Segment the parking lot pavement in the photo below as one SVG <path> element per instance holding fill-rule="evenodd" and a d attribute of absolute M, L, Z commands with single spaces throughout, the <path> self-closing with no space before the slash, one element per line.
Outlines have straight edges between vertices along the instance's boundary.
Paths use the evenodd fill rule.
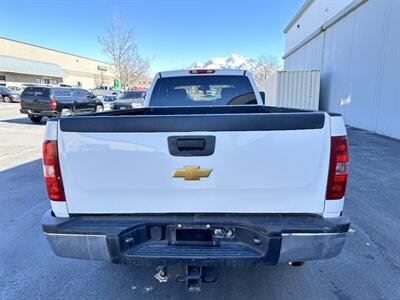
<path fill-rule="evenodd" d="M 34 125 L 30 120 L 19 113 L 19 103 L 0 103 L 0 171 L 20 164 L 26 162 L 41 158 L 41 145 L 45 126 L 45 121 L 38 125 Z"/>
<path fill-rule="evenodd" d="M 27 117 L 18 114 L 18 104 L 0 103 L 1 164 L 0 183 L 1 218 L 0 223 L 0 299 L 41 299 L 46 298 L 67 299 L 156 299 L 330 299 L 400 299 L 400 263 L 400 142 L 361 130 L 349 129 L 351 158 L 350 175 L 345 211 L 351 217 L 353 233 L 349 236 L 344 250 L 340 256 L 330 260 L 306 263 L 305 267 L 295 268 L 285 265 L 252 269 L 221 268 L 219 281 L 204 285 L 201 293 L 186 295 L 183 284 L 174 282 L 159 284 L 153 277 L 155 269 L 151 268 L 60 258 L 52 254 L 43 235 L 39 224 L 41 216 L 49 207 L 43 182 L 40 155 L 44 125 L 32 125 Z"/>

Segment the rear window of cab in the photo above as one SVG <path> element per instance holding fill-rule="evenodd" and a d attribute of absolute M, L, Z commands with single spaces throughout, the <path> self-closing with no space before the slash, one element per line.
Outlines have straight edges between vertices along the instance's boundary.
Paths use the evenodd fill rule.
<path fill-rule="evenodd" d="M 49 97 L 49 88 L 37 87 L 29 87 L 25 88 L 21 96 L 27 96 L 44 97 Z"/>
<path fill-rule="evenodd" d="M 149 104 L 151 106 L 203 106 L 226 105 L 253 105 L 258 103 L 252 86 L 247 76 L 230 75 L 204 76 L 199 76 L 166 77 L 158 79 L 152 92 Z"/>

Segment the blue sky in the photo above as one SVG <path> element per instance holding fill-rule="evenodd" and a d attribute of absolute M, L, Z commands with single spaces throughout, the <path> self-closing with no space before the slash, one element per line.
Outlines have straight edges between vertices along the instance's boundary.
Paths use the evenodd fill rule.
<path fill-rule="evenodd" d="M 97 59 L 107 61 L 97 40 L 98 35 L 104 35 L 111 20 L 113 11 L 117 10 L 123 17 L 125 24 L 133 28 L 140 53 L 152 59 L 152 73 L 163 70 L 181 68 L 194 62 L 206 60 L 213 57 L 227 56 L 234 53 L 248 57 L 255 57 L 262 54 L 282 57 L 284 47 L 284 35 L 282 31 L 305 0 L 211 0 L 193 1 L 175 0 L 103 1 L 72 1 L 55 0 L 51 1 L 40 1 L 2 0 L 1 11 L 6 13 L 10 17 L 0 19 L 0 35 L 5 37 Z"/>

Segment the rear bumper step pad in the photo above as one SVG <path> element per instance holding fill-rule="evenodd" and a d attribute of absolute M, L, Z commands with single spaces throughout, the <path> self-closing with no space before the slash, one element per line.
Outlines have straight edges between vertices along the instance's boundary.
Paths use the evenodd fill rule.
<path fill-rule="evenodd" d="M 66 257 L 111 261 L 115 263 L 129 263 L 143 265 L 164 265 L 176 263 L 207 265 L 237 265 L 274 264 L 286 262 L 310 260 L 334 257 L 341 252 L 350 224 L 346 217 L 326 219 L 316 215 L 194 215 L 187 214 L 181 215 L 89 216 L 78 216 L 67 218 L 57 218 L 49 211 L 42 217 L 42 227 L 55 254 Z M 213 232 L 213 238 L 204 242 L 201 238 L 187 242 L 176 239 L 177 228 L 195 228 L 197 232 Z"/>

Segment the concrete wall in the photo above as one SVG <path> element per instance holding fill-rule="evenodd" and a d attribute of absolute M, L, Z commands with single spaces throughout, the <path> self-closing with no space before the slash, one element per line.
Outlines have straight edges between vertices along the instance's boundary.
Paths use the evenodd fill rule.
<path fill-rule="evenodd" d="M 284 66 L 285 70 L 321 69 L 321 109 L 329 111 L 342 113 L 346 123 L 352 126 L 365 129 L 396 138 L 400 138 L 400 86 L 398 82 L 400 67 L 400 1 L 394 0 L 381 1 L 371 0 L 365 3 L 321 33 L 285 59 Z"/>
<path fill-rule="evenodd" d="M 112 85 L 113 83 L 114 77 L 111 71 L 111 65 L 103 62 L 65 53 L 41 47 L 15 41 L 3 38 L 0 38 L 0 54 L 4 55 L 56 64 L 68 73 L 68 76 L 64 78 L 63 83 L 76 85 L 80 81 L 83 88 L 93 88 L 97 85 L 102 83 L 106 85 Z M 107 68 L 107 71 L 102 71 L 98 70 L 98 66 L 102 66 Z"/>

